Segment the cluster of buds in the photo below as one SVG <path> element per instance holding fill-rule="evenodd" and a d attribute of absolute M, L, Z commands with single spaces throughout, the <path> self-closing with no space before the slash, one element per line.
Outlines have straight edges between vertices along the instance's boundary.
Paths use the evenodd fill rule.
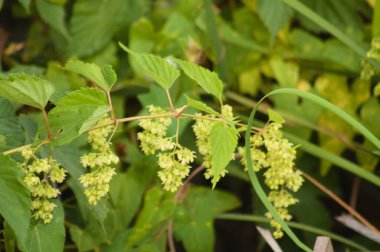
<path fill-rule="evenodd" d="M 90 172 L 83 175 L 79 179 L 85 190 L 84 192 L 90 205 L 96 205 L 99 200 L 107 195 L 109 191 L 109 184 L 112 178 L 116 174 L 115 169 L 111 167 L 112 164 L 116 164 L 119 162 L 119 158 L 112 152 L 110 143 L 108 137 L 114 129 L 111 119 L 107 117 L 100 119 L 95 126 L 100 126 L 109 124 L 108 126 L 104 126 L 97 129 L 93 130 L 88 133 L 88 141 L 91 145 L 92 151 L 91 153 L 85 154 L 81 157 L 81 162 L 84 167 L 90 169 Z"/>
<path fill-rule="evenodd" d="M 177 144 L 172 152 L 163 152 L 158 154 L 158 164 L 162 170 L 158 172 L 158 175 L 161 180 L 165 190 L 173 192 L 177 191 L 182 184 L 182 180 L 188 176 L 191 167 L 189 164 L 194 161 L 194 152 L 178 144 Z"/>
<path fill-rule="evenodd" d="M 202 118 L 196 118 L 193 126 L 193 130 L 195 134 L 196 138 L 196 142 L 198 149 L 199 153 L 203 156 L 203 165 L 206 169 L 205 176 L 206 179 L 210 179 L 214 178 L 214 174 L 211 168 L 212 162 L 211 147 L 210 134 L 216 122 L 212 120 L 216 117 L 209 115 L 205 117 L 210 117 L 210 119 Z M 232 107 L 228 105 L 224 105 L 222 108 L 222 116 L 225 120 L 232 121 L 234 120 L 233 116 Z M 221 172 L 220 176 L 223 177 L 226 175 L 227 171 L 225 170 Z"/>
<path fill-rule="evenodd" d="M 377 72 L 377 71 L 374 65 L 368 60 L 369 59 L 380 61 L 380 37 L 378 37 L 373 39 L 371 44 L 371 48 L 367 53 L 367 59 L 363 59 L 362 61 L 362 65 L 361 78 L 364 80 L 370 80 Z"/>
<path fill-rule="evenodd" d="M 172 150 L 175 146 L 172 137 L 166 137 L 166 133 L 168 128 L 172 123 L 172 119 L 169 117 L 157 117 L 159 118 L 154 118 L 142 120 L 139 122 L 139 126 L 144 130 L 136 135 L 140 141 L 140 146 L 144 153 L 148 155 L 152 155 L 156 153 L 156 151 L 165 151 Z M 168 111 L 156 106 L 151 105 L 147 107 L 150 115 L 154 116 L 158 116 L 168 114 Z"/>
<path fill-rule="evenodd" d="M 50 223 L 53 218 L 52 212 L 56 206 L 51 200 L 57 197 L 61 192 L 51 184 L 62 183 L 65 178 L 65 171 L 54 159 L 42 159 L 35 156 L 33 151 L 30 147 L 22 149 L 21 153 L 25 160 L 24 173 L 25 173 L 24 182 L 30 192 L 32 197 L 31 208 L 33 212 L 33 215 L 36 220 L 41 220 L 45 223 Z"/>
<path fill-rule="evenodd" d="M 296 157 L 296 151 L 294 145 L 287 140 L 283 138 L 280 129 L 283 125 L 276 123 L 270 123 L 261 131 L 251 137 L 251 156 L 255 172 L 265 169 L 264 175 L 265 179 L 265 184 L 272 190 L 269 195 L 269 201 L 273 204 L 281 218 L 287 221 L 292 218 L 287 209 L 290 206 L 295 204 L 299 201 L 288 191 L 297 192 L 303 183 L 303 179 L 300 171 L 294 169 L 294 161 Z M 273 234 L 275 238 L 281 238 L 283 235 L 280 224 L 273 220 L 271 214 L 267 212 L 266 216 L 271 219 L 271 226 L 275 228 L 276 230 Z M 239 153 L 242 157 L 242 161 L 243 165 L 247 166 L 244 148 L 239 148 Z"/>
<path fill-rule="evenodd" d="M 194 159 L 194 152 L 173 141 L 173 137 L 167 137 L 167 130 L 173 120 L 169 117 L 158 117 L 161 115 L 169 114 L 169 112 L 159 107 L 154 106 L 148 106 L 148 110 L 152 116 L 159 116 L 156 118 L 144 119 L 139 122 L 139 126 L 144 130 L 136 135 L 140 141 L 141 148 L 145 154 L 150 155 L 156 154 L 158 151 L 158 164 L 161 169 L 158 173 L 158 175 L 163 185 L 164 190 L 173 192 L 177 191 L 182 184 L 183 179 L 188 176 L 191 166 L 189 165 Z"/>

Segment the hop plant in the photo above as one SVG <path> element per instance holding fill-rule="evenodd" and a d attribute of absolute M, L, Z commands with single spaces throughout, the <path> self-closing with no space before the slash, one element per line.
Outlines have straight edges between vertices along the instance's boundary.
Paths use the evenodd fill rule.
<path fill-rule="evenodd" d="M 182 184 L 182 180 L 188 176 L 190 171 L 191 166 L 189 164 L 194 161 L 194 152 L 178 144 L 177 144 L 173 152 L 159 153 L 158 156 L 158 164 L 162 170 L 158 172 L 158 176 L 161 180 L 165 190 L 173 192 L 177 191 Z"/>
<path fill-rule="evenodd" d="M 198 118 L 195 119 L 195 123 L 193 126 L 193 130 L 195 134 L 196 138 L 196 142 L 198 149 L 199 153 L 203 156 L 203 166 L 207 169 L 204 175 L 206 179 L 212 179 L 214 176 L 213 170 L 211 168 L 212 161 L 211 148 L 210 133 L 216 122 L 212 120 L 216 116 L 208 115 L 210 119 Z M 234 120 L 233 114 L 232 107 L 228 105 L 224 105 L 222 108 L 222 117 L 230 122 Z M 221 172 L 220 176 L 223 177 L 226 175 L 227 171 L 225 170 Z"/>
<path fill-rule="evenodd" d="M 85 154 L 81 157 L 81 163 L 86 168 L 90 168 L 90 172 L 83 175 L 79 179 L 85 190 L 85 194 L 90 205 L 96 205 L 98 201 L 107 195 L 109 191 L 109 184 L 112 178 L 116 173 L 114 168 L 111 167 L 112 164 L 116 164 L 119 162 L 119 158 L 112 152 L 110 142 L 108 141 L 108 137 L 115 127 L 113 125 L 109 125 L 90 131 L 88 135 L 88 141 L 92 147 L 92 152 Z M 112 123 L 111 119 L 107 117 L 104 117 L 97 122 L 96 126 L 106 125 Z"/>
<path fill-rule="evenodd" d="M 156 118 L 141 120 L 138 125 L 144 130 L 136 135 L 140 141 L 140 146 L 144 153 L 148 155 L 152 155 L 159 151 L 165 151 L 174 149 L 175 144 L 171 138 L 166 136 L 168 126 L 171 124 L 171 117 L 159 117 L 161 118 Z M 149 114 L 154 116 L 166 114 L 169 112 L 157 106 L 150 105 L 147 110 L 151 113 Z"/>
<path fill-rule="evenodd" d="M 269 196 L 269 201 L 273 204 L 281 218 L 288 221 L 292 218 L 287 209 L 288 207 L 297 203 L 298 201 L 288 190 L 295 192 L 299 190 L 303 182 L 303 179 L 300 171 L 294 169 L 294 161 L 296 157 L 296 151 L 294 145 L 287 140 L 283 138 L 280 130 L 282 125 L 278 123 L 269 123 L 264 129 L 251 137 L 251 147 L 250 152 L 253 163 L 254 171 L 257 172 L 264 169 L 265 184 L 271 189 Z M 267 212 L 266 216 L 271 219 L 271 226 L 275 228 L 275 230 L 273 234 L 275 238 L 281 238 L 283 235 L 280 224 L 273 220 L 271 214 Z M 244 148 L 239 148 L 239 153 L 242 157 L 241 161 L 244 166 L 247 167 L 247 163 Z"/>
<path fill-rule="evenodd" d="M 377 72 L 376 68 L 368 59 L 373 59 L 372 60 L 380 61 L 380 37 L 376 37 L 378 38 L 373 38 L 371 45 L 371 49 L 367 52 L 367 57 L 369 58 L 367 59 L 363 59 L 361 63 L 362 64 L 361 79 L 366 80 L 370 80 Z"/>
<path fill-rule="evenodd" d="M 33 215 L 36 220 L 41 220 L 45 223 L 50 223 L 53 218 L 52 212 L 56 206 L 56 205 L 50 201 L 55 198 L 60 194 L 59 190 L 53 187 L 51 183 L 61 183 L 64 181 L 66 174 L 65 170 L 53 159 L 43 159 L 35 157 L 33 149 L 29 147 L 21 151 L 21 153 L 25 160 L 24 173 L 25 173 L 24 182 L 30 192 L 32 197 L 31 208 Z"/>

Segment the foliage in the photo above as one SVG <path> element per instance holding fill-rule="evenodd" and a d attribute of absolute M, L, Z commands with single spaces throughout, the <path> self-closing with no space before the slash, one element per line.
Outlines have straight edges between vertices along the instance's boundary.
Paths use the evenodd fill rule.
<path fill-rule="evenodd" d="M 2 56 L 0 74 L 0 209 L 2 236 L 1 249 L 8 251 L 67 251 L 73 248 L 80 251 L 172 251 L 179 245 L 187 251 L 213 251 L 224 238 L 236 251 L 253 250 L 241 246 L 231 238 L 242 230 L 232 230 L 226 235 L 219 231 L 218 218 L 263 222 L 276 239 L 285 233 L 290 239 L 277 239 L 284 251 L 311 250 L 315 241 L 314 234 L 327 235 L 339 242 L 333 245 L 340 250 L 355 248 L 376 249 L 377 245 L 366 239 L 335 228 L 331 232 L 336 203 L 322 199 L 321 186 L 314 182 L 310 185 L 306 172 L 348 201 L 354 202 L 358 189 L 354 189 L 350 197 L 352 180 L 362 180 L 362 187 L 380 186 L 378 173 L 380 144 L 379 97 L 380 44 L 379 35 L 380 5 L 378 1 L 329 0 L 258 0 L 222 1 L 200 0 L 180 1 L 62 0 L 0 1 L 0 51 Z M 374 189 L 369 196 L 359 195 L 360 210 L 369 215 L 378 197 L 378 192 Z M 247 182 L 251 182 L 252 190 L 238 194 L 239 188 L 247 188 Z M 250 244 L 260 251 L 260 245 L 259 236 Z M 375 235 L 380 232 L 359 218 Z M 248 214 L 222 214 L 231 210 Z M 310 205 L 311 213 L 301 210 Z M 251 216 L 266 213 L 266 218 Z M 356 210 L 353 202 L 347 210 Z M 292 228 L 301 228 L 302 232 L 294 232 Z M 288 222 L 291 218 L 302 223 Z"/>

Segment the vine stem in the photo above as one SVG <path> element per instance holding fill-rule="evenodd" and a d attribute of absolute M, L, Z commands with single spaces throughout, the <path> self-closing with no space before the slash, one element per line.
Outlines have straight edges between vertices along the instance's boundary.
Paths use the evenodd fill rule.
<path fill-rule="evenodd" d="M 49 142 L 52 138 L 52 134 L 49 123 L 47 114 L 45 110 L 43 108 L 42 113 L 44 121 L 47 131 Z"/>
<path fill-rule="evenodd" d="M 185 198 L 188 185 L 193 178 L 205 168 L 203 164 L 202 165 L 196 168 L 186 179 L 183 183 L 181 187 L 180 187 L 175 195 L 174 199 L 176 203 L 180 202 Z M 173 235 L 173 220 L 172 218 L 168 221 L 167 228 L 167 236 L 169 248 L 171 252 L 176 252 Z"/>
<path fill-rule="evenodd" d="M 168 89 L 165 89 L 166 93 L 169 103 L 171 110 L 173 113 L 176 113 L 176 111 L 173 104 L 170 94 Z"/>
<path fill-rule="evenodd" d="M 324 186 L 315 179 L 306 173 L 302 171 L 302 175 L 309 181 L 325 193 L 332 199 L 342 207 L 348 211 L 351 215 L 355 217 L 366 226 L 374 232 L 380 237 L 380 231 L 374 226 L 361 215 L 346 203 L 330 190 Z"/>
<path fill-rule="evenodd" d="M 105 91 L 107 96 L 107 100 L 109 105 L 110 110 L 112 119 L 114 124 L 115 124 L 115 126 L 117 125 L 117 121 L 115 113 L 113 108 L 111 96 L 109 91 Z"/>

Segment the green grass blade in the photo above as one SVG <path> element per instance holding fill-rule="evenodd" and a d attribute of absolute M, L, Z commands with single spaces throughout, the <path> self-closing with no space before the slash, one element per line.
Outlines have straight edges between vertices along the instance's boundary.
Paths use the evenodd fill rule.
<path fill-rule="evenodd" d="M 298 247 L 305 251 L 312 252 L 312 250 L 299 239 L 289 227 L 282 218 L 278 215 L 276 210 L 269 200 L 267 196 L 262 188 L 254 170 L 253 165 L 250 149 L 251 143 L 250 141 L 251 137 L 251 131 L 253 124 L 254 117 L 258 108 L 259 104 L 273 92 L 271 92 L 260 100 L 253 109 L 250 116 L 247 124 L 247 128 L 245 138 L 245 147 L 247 163 L 248 171 L 251 183 L 253 186 L 255 191 L 260 199 L 264 205 L 272 215 L 274 220 L 279 223 L 284 231 L 292 240 Z"/>
<path fill-rule="evenodd" d="M 334 36 L 353 50 L 358 54 L 363 57 L 366 57 L 366 50 L 359 45 L 353 40 L 349 37 L 343 32 L 339 29 L 320 16 L 315 12 L 299 1 L 297 0 L 283 0 L 283 2 L 284 2 L 297 11 L 327 31 Z"/>
<path fill-rule="evenodd" d="M 346 238 L 323 229 L 318 228 L 300 223 L 292 222 L 286 222 L 288 226 L 293 228 L 308 232 L 323 236 L 327 236 L 334 240 L 351 247 L 359 251 L 368 251 L 370 250 Z M 218 216 L 217 215 L 217 219 L 224 220 L 229 220 L 244 221 L 264 223 L 269 223 L 270 221 L 269 219 L 263 216 L 250 215 L 242 214 L 222 214 Z"/>

